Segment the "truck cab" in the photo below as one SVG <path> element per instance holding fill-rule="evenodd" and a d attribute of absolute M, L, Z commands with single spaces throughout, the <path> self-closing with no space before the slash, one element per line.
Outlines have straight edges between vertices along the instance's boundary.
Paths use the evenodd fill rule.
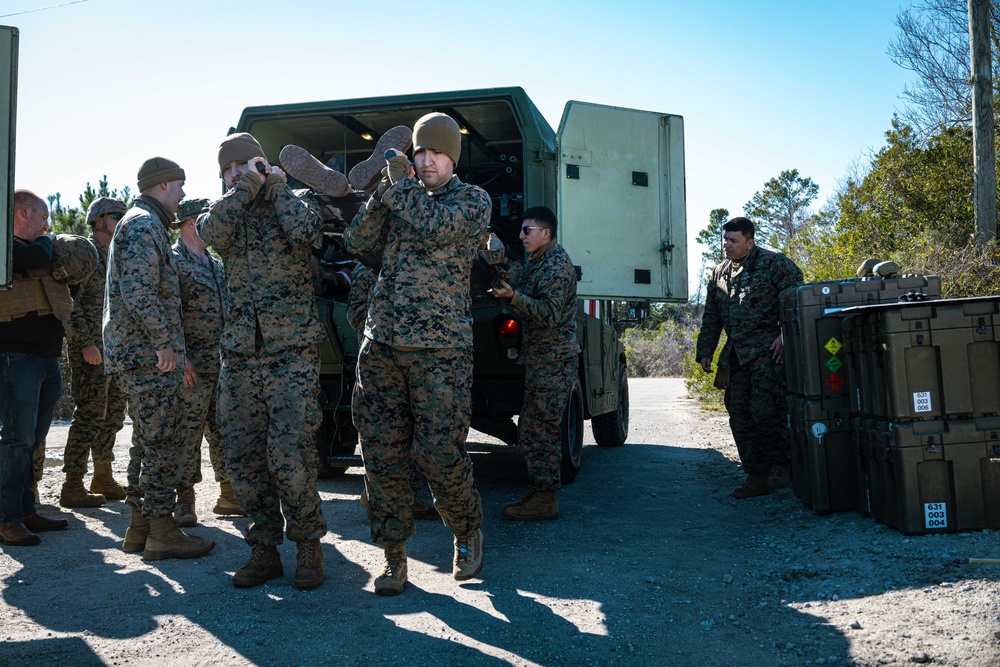
<path fill-rule="evenodd" d="M 521 88 L 514 87 L 373 98 L 315 102 L 246 108 L 233 131 L 252 133 L 274 164 L 283 146 L 294 144 L 345 173 L 370 155 L 381 134 L 398 125 L 412 127 L 417 119 L 430 112 L 445 112 L 459 123 L 464 140 L 456 174 L 465 182 L 483 187 L 492 199 L 491 231 L 503 242 L 507 258 L 523 262 L 519 215 L 527 208 L 543 204 L 555 211 L 559 219 L 559 242 L 573 259 L 578 279 L 577 335 L 582 349 L 578 380 L 566 403 L 562 439 L 564 481 L 571 481 L 580 469 L 584 421 L 590 419 L 597 444 L 612 447 L 624 444 L 628 431 L 627 361 L 612 318 L 612 300 L 687 301 L 683 120 L 679 116 L 575 102 L 567 102 L 557 131 L 553 129 Z M 474 336 L 473 428 L 515 445 L 518 434 L 513 420 L 523 404 L 523 368 L 518 363 L 521 322 L 510 306 L 492 295 L 490 268 L 482 257 L 470 275 Z M 349 409 L 359 338 L 346 319 L 346 289 L 331 289 L 316 299 L 328 335 L 322 351 L 323 424 L 316 439 L 325 475 L 337 475 L 350 465 L 361 465 Z M 345 271 L 355 260 L 343 247 L 343 232 L 364 200 L 362 192 L 331 199 L 314 193 L 324 216 L 323 247 L 316 253 L 326 272 Z"/>

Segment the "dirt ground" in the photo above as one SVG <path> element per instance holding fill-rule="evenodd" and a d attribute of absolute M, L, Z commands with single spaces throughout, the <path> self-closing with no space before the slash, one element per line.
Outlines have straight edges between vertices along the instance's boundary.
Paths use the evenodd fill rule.
<path fill-rule="evenodd" d="M 218 487 L 208 480 L 197 487 L 200 525 L 190 531 L 216 539 L 216 549 L 201 560 L 147 562 L 119 550 L 129 516 L 122 502 L 73 512 L 57 507 L 65 424 L 52 428 L 42 490 L 44 515 L 68 517 L 70 530 L 43 534 L 41 547 L 0 548 L 0 665 L 569 665 L 1000 665 L 1000 565 L 969 565 L 969 557 L 1000 557 L 1000 540 L 994 531 L 909 537 L 854 513 L 821 516 L 803 507 L 790 490 L 739 502 L 728 493 L 743 480 L 724 414 L 702 412 L 678 379 L 631 380 L 631 431 L 624 448 L 602 449 L 588 436 L 580 477 L 559 493 L 561 519 L 532 525 L 499 520 L 502 504 L 523 494 L 524 464 L 517 452 L 473 431 L 469 443 L 485 508 L 485 563 L 481 578 L 460 585 L 450 577 L 451 539 L 441 523 L 422 521 L 409 545 L 410 584 L 402 596 L 384 599 L 373 594 L 372 581 L 381 561 L 357 501 L 362 482 L 359 469 L 319 484 L 330 532 L 323 541 L 327 582 L 313 592 L 293 589 L 294 544 L 281 547 L 287 576 L 255 589 L 235 590 L 229 580 L 250 553 L 241 536 L 248 520 L 217 518 L 210 512 Z M 117 441 L 115 469 L 123 480 L 130 434 L 127 426 Z M 205 478 L 212 479 L 205 451 Z"/>

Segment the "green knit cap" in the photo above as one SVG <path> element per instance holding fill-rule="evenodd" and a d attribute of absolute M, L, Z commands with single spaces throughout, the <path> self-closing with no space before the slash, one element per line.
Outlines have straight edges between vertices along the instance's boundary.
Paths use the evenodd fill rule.
<path fill-rule="evenodd" d="M 246 162 L 255 157 L 266 157 L 262 148 L 255 138 L 248 133 L 236 133 L 229 136 L 220 144 L 218 156 L 220 174 L 229 163 L 235 161 Z"/>
<path fill-rule="evenodd" d="M 458 123 L 446 114 L 435 112 L 421 117 L 414 126 L 412 139 L 414 153 L 427 149 L 431 149 L 445 153 L 457 164 L 461 153 L 462 143 L 462 137 Z"/>
<path fill-rule="evenodd" d="M 140 192 L 159 184 L 175 181 L 182 181 L 186 179 L 184 170 L 176 163 L 163 157 L 154 157 L 145 161 L 139 171 L 137 176 L 138 188 Z"/>

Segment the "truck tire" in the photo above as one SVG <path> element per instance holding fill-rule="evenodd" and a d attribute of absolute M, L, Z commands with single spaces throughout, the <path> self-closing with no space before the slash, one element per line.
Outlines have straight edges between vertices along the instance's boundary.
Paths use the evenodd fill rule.
<path fill-rule="evenodd" d="M 618 447 L 624 444 L 628 436 L 629 416 L 629 401 L 627 369 L 623 362 L 620 367 L 618 398 L 618 405 L 615 411 L 592 417 L 592 430 L 596 443 L 602 447 Z"/>
<path fill-rule="evenodd" d="M 356 447 L 356 442 L 333 442 L 333 437 L 336 430 L 333 411 L 322 410 L 323 419 L 315 435 L 315 441 L 319 460 L 318 469 L 318 479 L 330 479 L 343 476 L 348 468 L 337 466 L 330 466 L 327 462 L 328 457 L 333 455 L 340 456 L 345 456 L 354 454 Z"/>
<path fill-rule="evenodd" d="M 577 476 L 582 462 L 584 415 L 583 397 L 580 382 L 576 380 L 568 398 L 560 431 L 561 453 L 561 481 L 564 485 L 573 482 Z"/>

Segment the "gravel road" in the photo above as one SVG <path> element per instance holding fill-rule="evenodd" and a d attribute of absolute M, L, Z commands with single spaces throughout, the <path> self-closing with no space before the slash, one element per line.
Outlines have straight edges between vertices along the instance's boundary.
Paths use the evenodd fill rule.
<path fill-rule="evenodd" d="M 631 380 L 631 431 L 625 447 L 600 449 L 588 435 L 581 474 L 560 493 L 560 520 L 524 525 L 498 519 L 503 503 L 523 495 L 524 465 L 517 451 L 473 431 L 468 441 L 487 515 L 485 563 L 481 578 L 460 585 L 450 577 L 451 539 L 441 523 L 423 521 L 409 544 L 410 584 L 402 596 L 381 599 L 371 586 L 382 555 L 371 543 L 358 496 L 363 482 L 358 470 L 319 484 L 330 531 L 323 541 L 327 580 L 319 590 L 293 589 L 294 544 L 281 546 L 287 576 L 255 589 L 234 590 L 229 579 L 250 553 L 241 536 L 248 520 L 217 518 L 210 512 L 218 487 L 207 480 L 197 487 L 200 525 L 190 531 L 217 540 L 214 551 L 200 560 L 146 562 L 118 550 L 129 518 L 123 502 L 73 512 L 57 508 L 66 425 L 53 426 L 42 489 L 44 514 L 69 518 L 70 530 L 43 534 L 41 547 L 0 548 L 0 665 L 596 665 L 913 665 L 1000 666 L 1000 565 L 969 565 L 969 557 L 1000 557 L 997 532 L 908 537 L 855 513 L 821 516 L 803 507 L 790 490 L 739 502 L 728 495 L 742 480 L 725 414 L 702 412 L 678 379 Z M 115 468 L 122 480 L 130 434 L 128 427 L 118 437 Z M 205 451 L 205 480 L 212 479 Z"/>

